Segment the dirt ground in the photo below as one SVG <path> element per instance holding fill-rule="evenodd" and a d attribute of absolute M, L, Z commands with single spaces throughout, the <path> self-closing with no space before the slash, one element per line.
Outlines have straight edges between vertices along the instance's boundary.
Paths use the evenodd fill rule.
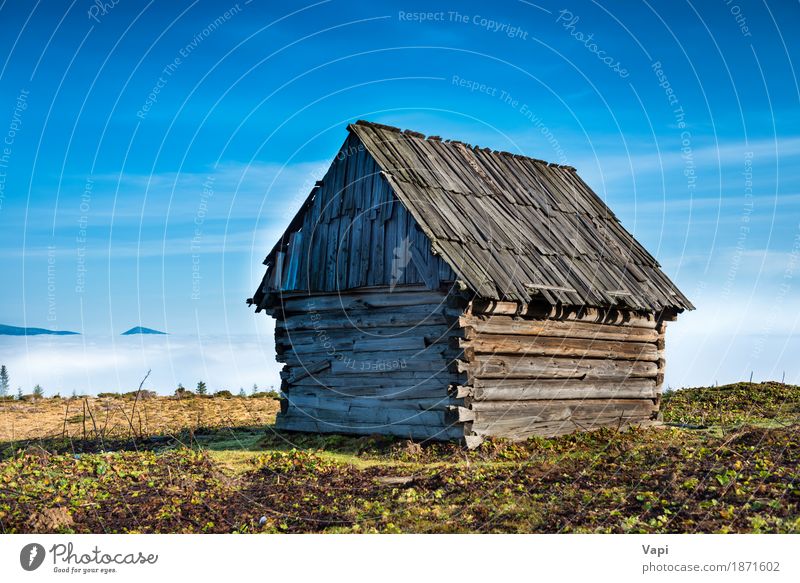
<path fill-rule="evenodd" d="M 145 436 L 176 434 L 187 429 L 252 426 L 262 426 L 272 423 L 279 408 L 279 401 L 271 398 L 209 397 L 194 397 L 189 398 L 161 397 L 141 399 L 135 402 L 132 397 L 86 398 L 64 399 L 50 398 L 27 401 L 9 400 L 0 401 L 0 442 L 36 439 L 61 437 L 74 439 L 111 438 L 126 438 L 132 435 Z"/>
<path fill-rule="evenodd" d="M 378 436 L 362 437 L 284 433 L 273 428 L 278 401 L 267 398 L 157 398 L 134 404 L 123 399 L 49 400 L 32 403 L 3 402 L 0 414 L 0 533 L 232 533 L 399 533 L 560 533 L 800 533 L 800 387 L 775 383 L 740 383 L 721 387 L 700 387 L 666 395 L 662 403 L 665 426 L 622 432 L 610 429 L 517 443 L 490 439 L 471 452 L 454 443 L 422 443 Z"/>

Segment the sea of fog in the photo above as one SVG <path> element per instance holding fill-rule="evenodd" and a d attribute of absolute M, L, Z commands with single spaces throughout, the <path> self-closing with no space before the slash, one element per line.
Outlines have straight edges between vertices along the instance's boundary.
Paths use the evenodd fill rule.
<path fill-rule="evenodd" d="M 11 391 L 16 392 L 20 386 L 24 393 L 30 393 L 34 385 L 40 384 L 47 395 L 95 394 L 99 392 L 135 391 L 148 370 L 153 371 L 144 386 L 161 394 L 172 394 L 179 383 L 193 390 L 199 380 L 204 380 L 210 393 L 223 388 L 237 393 L 240 387 L 249 391 L 255 383 L 262 389 L 280 388 L 279 372 L 281 367 L 274 359 L 274 341 L 272 337 L 242 336 L 141 335 L 125 336 L 102 336 L 82 335 L 60 336 L 41 335 L 37 336 L 0 336 L 0 363 L 7 366 L 11 379 Z"/>
<path fill-rule="evenodd" d="M 681 314 L 677 322 L 669 323 L 667 327 L 665 388 L 680 388 L 748 381 L 752 375 L 753 382 L 775 380 L 800 385 L 800 337 L 797 329 L 797 316 L 794 312 L 787 317 L 767 318 L 723 317 L 708 310 L 698 311 Z M 726 307 L 722 301 L 721 311 Z"/>
<path fill-rule="evenodd" d="M 64 336 L 0 336 L 0 364 L 7 365 L 11 378 L 11 392 L 21 387 L 24 393 L 30 393 L 35 384 L 42 385 L 46 395 L 95 394 L 99 392 L 135 390 L 148 369 L 153 371 L 145 386 L 162 394 L 172 394 L 179 383 L 192 390 L 201 379 L 206 383 L 210 392 L 225 389 L 235 393 L 242 387 L 249 392 L 255 383 L 262 389 L 280 386 L 279 373 L 281 366 L 275 361 L 274 341 L 271 333 L 260 336 L 252 335 L 211 336 L 171 335 L 97 336 L 88 335 Z M 699 311 L 682 315 L 679 321 L 668 325 L 665 388 L 712 385 L 748 380 L 752 372 L 754 381 L 781 380 L 784 374 L 786 382 L 800 384 L 800 336 L 777 326 L 744 326 L 735 322 L 725 326 L 708 320 L 714 318 Z"/>

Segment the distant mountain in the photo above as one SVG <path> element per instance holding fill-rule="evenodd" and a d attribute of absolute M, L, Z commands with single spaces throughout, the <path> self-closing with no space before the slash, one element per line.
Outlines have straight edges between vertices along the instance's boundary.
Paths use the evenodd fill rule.
<path fill-rule="evenodd" d="M 0 335 L 22 336 L 43 335 L 78 335 L 79 333 L 71 331 L 64 331 L 50 330 L 41 328 L 25 327 L 20 327 L 0 324 Z"/>
<path fill-rule="evenodd" d="M 166 333 L 156 330 L 140 326 L 136 326 L 122 333 L 122 335 L 150 334 L 161 335 L 166 335 Z"/>

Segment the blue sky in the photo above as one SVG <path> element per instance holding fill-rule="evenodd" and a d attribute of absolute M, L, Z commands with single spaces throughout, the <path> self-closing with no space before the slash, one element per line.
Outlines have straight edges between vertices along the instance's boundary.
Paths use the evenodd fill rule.
<path fill-rule="evenodd" d="M 757 377 L 800 379 L 796 363 L 800 266 L 800 92 L 797 73 L 799 5 L 795 2 L 522 2 L 296 2 L 129 2 L 99 4 L 76 2 L 3 2 L 0 7 L 0 141 L 0 269 L 4 281 L 0 323 L 69 329 L 109 339 L 138 324 L 190 337 L 222 339 L 229 352 L 261 358 L 274 381 L 268 317 L 253 315 L 244 304 L 261 276 L 261 259 L 345 138 L 345 124 L 363 118 L 574 165 L 698 307 L 670 330 L 668 382 L 678 386 L 735 380 L 755 369 Z M 28 383 L 41 360 L 20 361 L 18 349 L 0 346 L 0 358 L 31 369 L 20 375 Z M 198 375 L 173 359 L 163 383 L 193 383 Z M 236 381 L 265 383 L 257 366 L 250 366 Z"/>

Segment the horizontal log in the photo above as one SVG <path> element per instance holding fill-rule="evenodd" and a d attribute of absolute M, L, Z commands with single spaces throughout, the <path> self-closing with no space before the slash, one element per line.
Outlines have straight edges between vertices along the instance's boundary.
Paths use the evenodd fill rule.
<path fill-rule="evenodd" d="M 471 351 L 476 354 L 512 354 L 536 356 L 563 356 L 585 358 L 605 358 L 631 360 L 657 361 L 659 355 L 655 343 L 609 341 L 578 338 L 554 338 L 539 336 L 493 335 L 480 335 L 472 340 L 457 339 L 458 346 L 467 352 Z"/>
<path fill-rule="evenodd" d="M 617 324 L 606 324 L 587 321 L 514 318 L 510 316 L 495 315 L 486 317 L 465 315 L 458 319 L 459 326 L 470 331 L 465 336 L 469 338 L 471 334 L 507 334 L 537 336 L 583 338 L 601 340 L 646 342 L 654 342 L 658 340 L 659 334 L 655 329 L 621 325 Z"/>
<path fill-rule="evenodd" d="M 429 290 L 424 287 L 412 290 L 405 289 L 401 290 L 385 288 L 362 292 L 349 290 L 336 294 L 312 295 L 286 297 L 278 301 L 278 305 L 282 306 L 284 313 L 301 313 L 313 311 L 344 311 L 361 310 L 385 307 L 416 306 L 427 304 L 445 306 L 447 295 L 442 292 Z"/>
<path fill-rule="evenodd" d="M 284 331 L 280 334 L 276 334 L 276 350 L 279 355 L 291 350 L 298 354 L 335 350 L 343 351 L 354 350 L 362 351 L 418 348 L 453 342 L 452 338 L 462 336 L 464 332 L 441 326 L 431 326 L 383 328 L 371 328 L 366 331 L 360 331 L 356 329 Z"/>
<path fill-rule="evenodd" d="M 335 388 L 342 387 L 390 387 L 446 385 L 454 383 L 464 383 L 466 379 L 465 375 L 445 371 L 418 371 L 400 370 L 398 371 L 388 371 L 377 374 L 373 372 L 342 375 L 332 373 L 327 371 L 298 381 L 295 386 L 303 386 L 307 385 L 316 386 L 322 385 Z"/>
<path fill-rule="evenodd" d="M 352 328 L 344 329 L 326 329 L 294 330 L 276 329 L 276 343 L 285 344 L 314 344 L 326 339 L 337 342 L 368 340 L 390 338 L 400 339 L 411 338 L 437 339 L 455 335 L 462 336 L 457 328 L 442 324 L 436 325 L 423 325 L 411 327 L 405 329 L 394 326 L 381 327 L 376 326 L 364 331 Z"/>
<path fill-rule="evenodd" d="M 656 398 L 659 394 L 655 381 L 651 379 L 630 379 L 622 381 L 578 380 L 542 380 L 534 381 L 514 379 L 481 380 L 485 386 L 470 387 L 458 386 L 452 392 L 453 396 L 460 398 L 469 397 L 475 401 L 512 401 L 544 399 L 605 398 Z"/>
<path fill-rule="evenodd" d="M 449 371 L 450 363 L 443 358 L 436 360 L 417 358 L 396 358 L 390 354 L 386 354 L 374 359 L 359 358 L 354 360 L 334 360 L 331 364 L 331 370 L 332 374 L 355 375 L 371 374 L 377 376 L 384 374 L 390 374 L 403 371 L 407 372 L 442 373 Z"/>
<path fill-rule="evenodd" d="M 579 431 L 590 431 L 605 427 L 617 428 L 623 430 L 633 426 L 647 426 L 653 423 L 649 418 L 629 417 L 597 417 L 590 420 L 573 419 L 562 421 L 539 423 L 533 423 L 525 425 L 519 425 L 503 424 L 499 422 L 474 422 L 470 424 L 470 431 L 480 437 L 491 436 L 508 438 L 514 440 L 523 440 L 533 436 L 550 437 L 569 434 Z"/>
<path fill-rule="evenodd" d="M 281 430 L 317 433 L 330 433 L 364 435 L 385 434 L 409 439 L 426 440 L 461 440 L 464 436 L 463 425 L 446 426 L 440 425 L 427 426 L 423 425 L 406 425 L 400 424 L 386 425 L 376 428 L 374 424 L 365 424 L 349 421 L 338 423 L 329 423 L 322 420 L 315 420 L 305 416 L 288 415 L 282 414 L 276 418 L 276 428 Z"/>
<path fill-rule="evenodd" d="M 377 345 L 371 347 L 365 344 L 357 350 L 352 343 L 349 346 L 345 343 L 338 344 L 329 342 L 314 344 L 291 346 L 284 346 L 281 355 L 288 355 L 310 357 L 315 354 L 330 355 L 340 354 L 358 357 L 377 353 L 385 354 L 387 358 L 396 355 L 406 355 L 415 354 L 421 357 L 429 355 L 433 358 L 441 358 L 441 355 L 447 351 L 460 354 L 459 350 L 451 347 L 446 343 L 433 343 L 426 346 L 419 346 L 424 342 L 423 339 L 414 339 L 416 342 L 400 342 L 393 348 L 389 346 L 381 347 Z"/>
<path fill-rule="evenodd" d="M 324 359 L 334 362 L 338 361 L 348 364 L 349 368 L 355 368 L 359 369 L 382 362 L 389 363 L 398 363 L 393 368 L 406 368 L 403 363 L 420 362 L 425 362 L 442 367 L 446 367 L 448 361 L 462 354 L 441 344 L 432 346 L 419 350 L 400 350 L 392 351 L 388 350 L 371 352 L 359 352 L 329 349 L 315 350 L 311 352 L 296 350 L 288 350 L 276 356 L 276 361 L 293 366 L 299 366 Z M 447 352 L 453 355 L 448 358 L 445 354 Z M 386 364 L 383 367 L 384 371 L 390 364 Z"/>
<path fill-rule="evenodd" d="M 455 371 L 467 374 L 469 381 L 465 384 L 471 384 L 474 378 L 528 378 L 533 380 L 546 379 L 585 379 L 624 380 L 628 378 L 654 378 L 659 370 L 655 362 L 580 358 L 539 357 L 496 355 L 476 355 L 471 363 L 457 361 Z"/>
<path fill-rule="evenodd" d="M 349 397 L 397 401 L 412 400 L 416 401 L 429 399 L 437 402 L 448 399 L 461 402 L 456 397 L 448 393 L 446 383 L 439 382 L 419 386 L 411 385 L 405 386 L 398 384 L 387 387 L 358 387 L 348 386 L 337 388 L 322 386 L 308 386 L 294 385 L 283 390 L 290 399 L 296 394 L 305 395 L 313 395 L 330 398 Z"/>
<path fill-rule="evenodd" d="M 341 410 L 337 402 L 332 400 L 315 406 L 289 403 L 288 414 L 293 415 L 304 415 L 313 419 L 344 424 L 356 423 L 365 424 L 372 424 L 376 427 L 374 433 L 380 433 L 380 427 L 394 424 L 407 425 L 416 425 L 443 426 L 447 424 L 445 411 L 423 411 L 401 408 L 381 408 L 370 406 L 349 406 L 346 411 Z"/>
<path fill-rule="evenodd" d="M 636 313 L 615 309 L 578 308 L 559 306 L 552 306 L 534 303 L 520 306 L 517 302 L 510 302 L 486 300 L 475 300 L 469 307 L 469 314 L 519 316 L 533 318 L 547 318 L 558 320 L 597 322 L 617 325 L 650 328 L 656 328 L 658 322 L 654 314 Z"/>
<path fill-rule="evenodd" d="M 305 392 L 289 391 L 286 396 L 290 406 L 304 408 L 322 409 L 344 413 L 348 413 L 352 407 L 370 407 L 378 409 L 400 409 L 408 411 L 444 411 L 451 407 L 458 406 L 458 402 L 445 394 L 438 397 L 429 398 L 401 399 L 365 397 L 353 397 L 337 394 L 330 391 L 313 393 Z"/>
<path fill-rule="evenodd" d="M 476 419 L 490 419 L 494 420 L 509 419 L 522 419 L 526 421 L 559 421 L 572 418 L 590 419 L 594 416 L 604 417 L 611 416 L 647 416 L 653 411 L 654 403 L 652 399 L 565 399 L 558 400 L 504 401 L 481 401 L 472 403 L 470 409 Z"/>
<path fill-rule="evenodd" d="M 420 325 L 439 325 L 446 324 L 448 320 L 442 310 L 433 310 L 428 306 L 410 306 L 393 308 L 378 308 L 361 312 L 354 312 L 350 314 L 333 315 L 329 313 L 311 314 L 303 314 L 283 319 L 278 319 L 276 323 L 276 329 L 289 331 L 331 329 L 358 329 L 378 327 L 414 327 Z"/>
<path fill-rule="evenodd" d="M 649 415 L 628 416 L 611 414 L 602 416 L 592 415 L 586 418 L 571 417 L 566 419 L 560 419 L 549 421 L 540 421 L 524 417 L 493 418 L 485 415 L 478 415 L 474 421 L 465 424 L 470 431 L 482 435 L 511 436 L 515 434 L 544 435 L 538 428 L 552 428 L 560 426 L 565 428 L 564 433 L 569 433 L 575 430 L 586 431 L 598 426 L 621 426 L 631 422 L 638 422 L 650 419 Z"/>
<path fill-rule="evenodd" d="M 369 352 L 379 350 L 393 351 L 404 350 L 411 350 L 420 351 L 425 350 L 428 345 L 424 337 L 410 337 L 406 338 L 377 338 L 354 341 L 353 348 L 353 352 Z"/>

